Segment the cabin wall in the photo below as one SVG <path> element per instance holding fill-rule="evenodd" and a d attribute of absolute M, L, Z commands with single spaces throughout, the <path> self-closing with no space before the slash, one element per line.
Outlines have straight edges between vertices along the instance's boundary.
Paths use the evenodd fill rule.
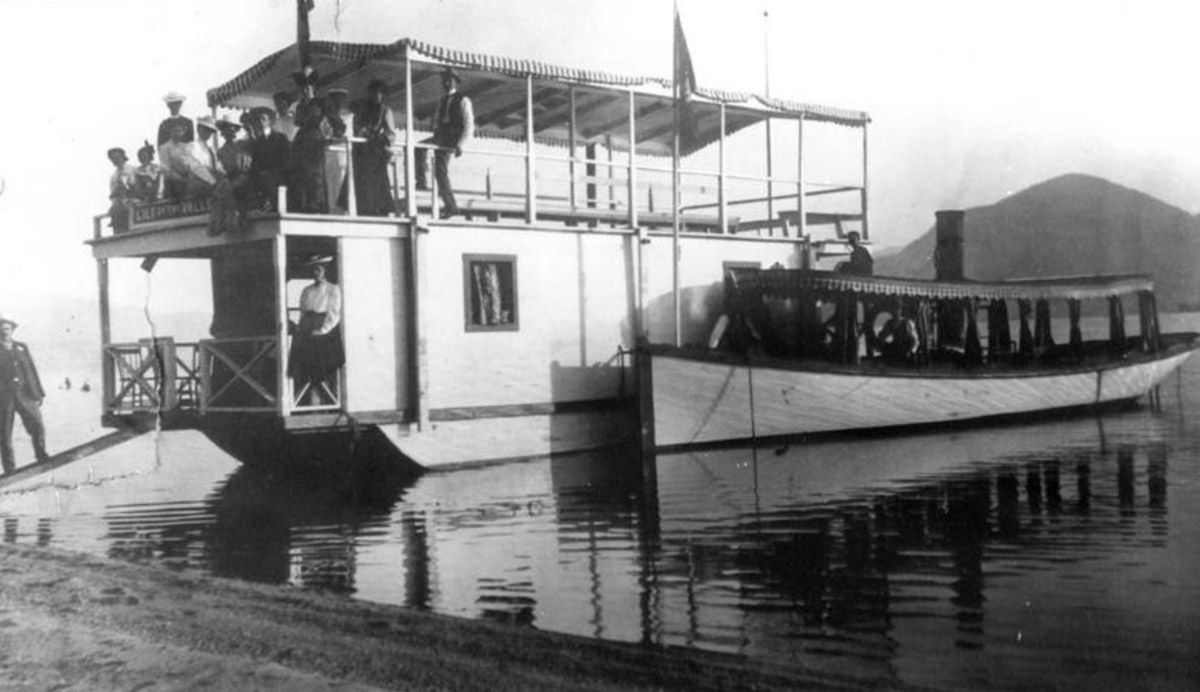
<path fill-rule="evenodd" d="M 409 407 L 411 349 L 408 332 L 410 283 L 407 240 L 395 238 L 341 238 L 339 245 L 341 286 L 343 291 L 343 333 L 346 355 L 346 409 L 352 413 L 401 410 Z"/>
<path fill-rule="evenodd" d="M 724 265 L 729 262 L 768 268 L 778 263 L 787 268 L 799 268 L 802 262 L 803 245 L 792 241 L 722 236 L 704 237 L 689 236 L 681 238 L 680 257 L 680 315 L 682 344 L 705 344 L 717 319 L 724 310 Z M 647 295 L 645 301 L 648 324 L 648 337 L 651 343 L 674 343 L 673 283 L 671 257 L 673 242 L 670 236 L 654 235 L 643 249 L 643 260 L 647 277 Z"/>
<path fill-rule="evenodd" d="M 636 238 L 628 233 L 435 225 L 421 241 L 424 245 L 424 340 L 428 363 L 428 404 L 431 409 L 539 404 L 604 399 L 620 396 L 622 374 L 619 366 L 618 349 L 633 347 L 636 284 L 633 256 Z M 464 255 L 506 255 L 516 257 L 517 327 L 509 330 L 467 330 Z"/>

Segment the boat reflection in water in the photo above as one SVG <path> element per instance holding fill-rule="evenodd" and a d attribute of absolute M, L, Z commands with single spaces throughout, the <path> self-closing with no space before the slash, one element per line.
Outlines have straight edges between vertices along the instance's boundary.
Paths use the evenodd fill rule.
<path fill-rule="evenodd" d="M 74 508 L 3 497 L 5 540 L 79 548 L 123 558 L 176 562 L 228 577 L 307 586 L 425 610 L 614 640 L 695 647 L 882 682 L 975 686 L 1142 687 L 1150 681 L 1176 688 L 1196 679 L 1191 662 L 1200 629 L 1189 614 L 1200 608 L 1193 582 L 1200 539 L 1195 533 L 1196 499 L 1185 494 L 1168 504 L 1168 471 L 1186 487 L 1200 483 L 1195 463 L 1169 464 L 1172 454 L 1194 455 L 1198 431 L 1180 418 L 1137 410 L 1104 417 L 753 449 L 723 449 L 659 456 L 646 474 L 632 453 L 615 451 L 409 477 L 380 469 L 330 479 L 326 473 L 283 473 L 268 466 L 222 466 L 203 454 L 167 456 L 156 472 L 126 479 L 139 494 L 77 488 L 69 494 Z"/>

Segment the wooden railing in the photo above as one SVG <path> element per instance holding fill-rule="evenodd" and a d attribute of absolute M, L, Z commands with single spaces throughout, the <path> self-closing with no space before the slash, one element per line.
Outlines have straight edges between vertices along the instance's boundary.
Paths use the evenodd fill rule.
<path fill-rule="evenodd" d="M 110 375 L 105 376 L 104 409 L 107 414 L 122 415 L 153 412 L 160 413 L 180 408 L 193 409 L 199 404 L 200 394 L 196 343 L 176 343 L 169 336 L 128 343 L 107 344 L 103 349 L 104 365 Z"/>
<path fill-rule="evenodd" d="M 199 342 L 199 365 L 201 386 L 200 413 L 279 411 L 279 401 L 277 375 L 278 342 L 270 336 L 203 340 Z"/>

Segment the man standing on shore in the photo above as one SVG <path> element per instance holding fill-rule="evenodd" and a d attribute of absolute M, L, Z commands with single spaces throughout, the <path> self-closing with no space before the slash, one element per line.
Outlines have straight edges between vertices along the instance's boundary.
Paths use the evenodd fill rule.
<path fill-rule="evenodd" d="M 13 340 L 13 332 L 18 324 L 0 315 L 0 457 L 5 475 L 16 471 L 12 441 L 14 414 L 19 414 L 23 424 L 32 439 L 36 460 L 42 462 L 48 459 L 45 447 L 45 432 L 40 409 L 45 395 L 30 353 L 26 345 Z"/>

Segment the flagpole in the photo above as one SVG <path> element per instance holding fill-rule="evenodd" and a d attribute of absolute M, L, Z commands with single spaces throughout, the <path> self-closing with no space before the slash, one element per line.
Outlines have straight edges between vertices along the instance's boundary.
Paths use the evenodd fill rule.
<path fill-rule="evenodd" d="M 676 347 L 681 346 L 680 276 L 680 180 L 680 115 L 679 52 L 680 48 L 678 44 L 681 27 L 677 0 L 673 3 L 674 13 L 672 30 L 673 40 L 673 117 L 674 123 L 672 160 L 672 297 L 674 330 L 673 335 L 673 342 Z"/>
<path fill-rule="evenodd" d="M 310 52 L 310 36 L 309 13 L 313 8 L 313 0 L 296 0 L 297 20 L 297 46 L 300 71 L 309 64 Z"/>
<path fill-rule="evenodd" d="M 767 205 L 768 219 L 774 219 L 773 176 L 773 166 L 772 123 L 769 115 L 766 121 L 766 143 L 767 149 L 766 154 L 767 176 Z M 763 32 L 765 96 L 770 99 L 769 43 L 768 18 L 768 11 L 764 9 L 763 14 Z"/>

